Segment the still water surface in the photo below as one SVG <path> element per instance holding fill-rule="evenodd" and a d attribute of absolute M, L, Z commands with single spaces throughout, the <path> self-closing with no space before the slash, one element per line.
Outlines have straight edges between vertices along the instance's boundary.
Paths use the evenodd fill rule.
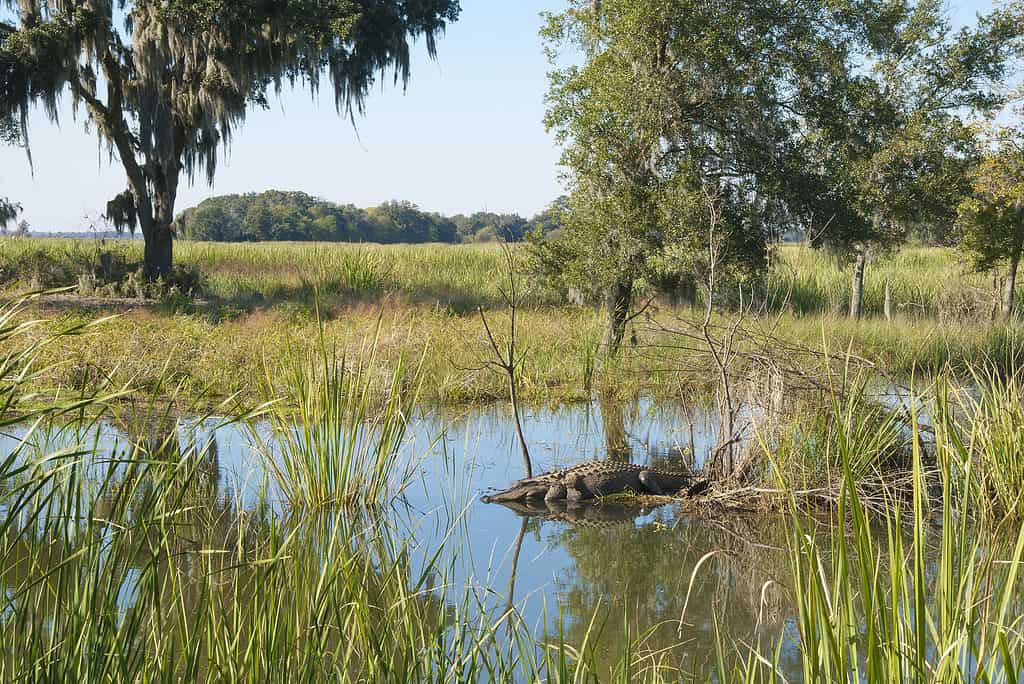
<path fill-rule="evenodd" d="M 524 517 L 500 505 L 479 503 L 479 494 L 522 477 L 522 462 L 509 414 L 500 406 L 434 410 L 412 421 L 406 451 L 416 462 L 416 478 L 394 506 L 395 517 L 415 540 L 414 553 L 426 558 L 447 538 L 448 552 L 456 555 L 455 583 L 485 588 L 490 610 L 500 612 L 511 600 L 535 635 L 549 634 L 561 624 L 569 643 L 581 642 L 595 612 L 602 623 L 608 665 L 620 656 L 627 626 L 655 629 L 648 646 L 671 647 L 671 660 L 700 681 L 713 666 L 716 623 L 730 644 L 758 645 L 769 651 L 781 634 L 793 635 L 792 616 L 779 587 L 789 585 L 785 549 L 788 529 L 781 518 L 750 515 L 722 519 L 686 515 L 670 505 L 647 511 L 608 506 L 590 510 L 585 519 Z M 536 472 L 609 457 L 674 468 L 698 465 L 715 441 L 719 423 L 706 411 L 639 402 L 631 405 L 583 405 L 527 410 L 522 418 Z M 219 496 L 247 509 L 256 506 L 262 495 L 275 499 L 253 445 L 254 433 L 243 425 L 179 419 L 176 427 L 180 444 L 207 444 Z M 111 453 L 135 437 L 110 424 L 102 424 L 94 436 L 100 451 Z M 67 443 L 68 433 L 40 436 L 52 450 Z M 5 454 L 17 444 L 18 432 L 0 437 L 0 447 Z M 791 643 L 783 652 L 783 670 L 795 667 Z M 711 551 L 717 552 L 692 579 L 696 565 Z M 125 587 L 124 602 L 131 602 L 132 589 Z"/>

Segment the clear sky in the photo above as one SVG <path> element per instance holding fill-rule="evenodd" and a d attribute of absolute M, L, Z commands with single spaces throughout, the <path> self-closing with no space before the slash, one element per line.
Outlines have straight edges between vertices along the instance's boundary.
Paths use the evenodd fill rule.
<path fill-rule="evenodd" d="M 266 111 L 252 112 L 220 165 L 212 189 L 201 178 L 180 190 L 177 209 L 187 208 L 212 195 L 271 189 L 300 190 L 333 201 L 369 207 L 390 199 L 411 200 L 426 210 L 455 214 L 482 210 L 518 212 L 529 217 L 560 194 L 558 151 L 542 125 L 547 66 L 538 36 L 542 11 L 557 11 L 565 6 L 565 0 L 462 0 L 463 14 L 439 42 L 438 61 L 429 62 L 421 45 L 414 53 L 412 80 L 404 93 L 389 80 L 368 99 L 366 116 L 353 128 L 347 119 L 337 115 L 329 93 L 315 100 L 304 92 L 287 92 Z M 34 231 L 82 230 L 103 211 L 106 201 L 126 187 L 122 169 L 84 128 L 82 115 L 76 122 L 65 102 L 60 128 L 49 123 L 40 111 L 32 114 L 30 129 L 35 172 L 32 176 L 23 150 L 0 146 L 0 194 L 21 203 Z M 976 12 L 989 9 L 991 0 L 951 3 L 951 13 L 956 24 L 972 22 Z"/>

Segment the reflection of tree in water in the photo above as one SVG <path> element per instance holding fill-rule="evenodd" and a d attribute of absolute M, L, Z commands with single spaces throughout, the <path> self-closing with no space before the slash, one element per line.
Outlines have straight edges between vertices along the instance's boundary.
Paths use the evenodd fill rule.
<path fill-rule="evenodd" d="M 707 422 L 699 405 L 685 407 L 678 405 L 656 407 L 642 407 L 640 400 L 625 401 L 608 395 L 598 395 L 604 450 L 604 458 L 628 462 L 647 462 L 653 467 L 668 470 L 693 470 L 696 466 L 695 456 L 699 448 L 697 442 L 706 440 L 708 433 Z M 668 428 L 667 434 L 659 430 L 656 439 L 652 440 L 650 435 L 635 435 L 630 433 L 630 425 L 636 429 L 642 427 L 640 423 L 643 408 L 646 412 L 645 422 Z"/>
<path fill-rule="evenodd" d="M 629 443 L 629 437 L 626 425 L 627 403 L 604 394 L 598 396 L 605 447 L 605 459 L 630 462 L 632 455 L 632 450 Z"/>
<path fill-rule="evenodd" d="M 682 671 L 704 677 L 714 666 L 715 622 L 728 639 L 756 645 L 759 638 L 777 638 L 783 613 L 780 592 L 776 586 L 765 592 L 766 605 L 762 609 L 762 588 L 767 580 L 783 580 L 788 574 L 785 528 L 778 520 L 734 519 L 721 523 L 683 518 L 671 529 L 657 520 L 638 527 L 628 523 L 606 529 L 572 526 L 558 532 L 558 540 L 575 561 L 573 575 L 564 579 L 562 603 L 569 643 L 581 642 L 596 608 L 602 610 L 605 666 L 614 665 L 628 639 L 635 639 L 642 631 L 659 624 L 646 647 L 660 649 L 683 643 L 670 652 Z M 691 574 L 698 563 L 708 551 L 720 552 L 700 569 L 690 589 Z M 678 621 L 686 604 L 686 613 L 681 631 Z M 759 615 L 765 628 L 758 632 Z"/>

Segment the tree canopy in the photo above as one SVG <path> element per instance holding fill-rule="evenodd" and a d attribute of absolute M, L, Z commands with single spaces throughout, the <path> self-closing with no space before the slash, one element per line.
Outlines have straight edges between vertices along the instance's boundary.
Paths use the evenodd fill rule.
<path fill-rule="evenodd" d="M 977 26 L 954 33 L 940 1 L 831 3 L 818 0 L 571 0 L 567 11 L 549 16 L 543 33 L 552 67 L 546 122 L 563 147 L 562 161 L 570 193 L 564 218 L 565 239 L 538 245 L 539 262 L 547 273 L 593 300 L 604 302 L 608 315 L 604 346 L 610 354 L 618 348 L 634 297 L 687 281 L 705 284 L 748 278 L 762 272 L 768 246 L 781 234 L 797 229 L 820 245 L 861 255 L 855 274 L 854 309 L 867 246 L 898 244 L 912 228 L 923 234 L 922 223 L 952 225 L 974 154 L 967 118 L 1002 104 L 1008 59 L 1019 52 L 1023 25 L 1019 6 L 1011 4 L 980 19 Z"/>
<path fill-rule="evenodd" d="M 700 281 L 711 267 L 708 256 L 714 253 L 719 272 L 757 273 L 764 263 L 766 244 L 785 225 L 787 207 L 778 185 L 795 168 L 800 168 L 799 137 L 805 114 L 797 109 L 800 92 L 814 87 L 832 69 L 842 69 L 860 28 L 847 14 L 817 0 L 746 2 L 739 0 L 574 0 L 567 11 L 549 17 L 544 35 L 552 67 L 546 123 L 565 148 L 562 159 L 570 192 L 565 220 L 566 237 L 560 244 L 541 247 L 541 262 L 579 290 L 605 302 L 609 317 L 605 341 L 609 354 L 617 349 L 632 300 L 639 290 L 657 288 L 664 272 L 683 272 Z M 583 63 L 563 64 L 564 47 L 587 56 Z M 716 230 L 708 234 L 712 215 Z"/>
<path fill-rule="evenodd" d="M 1018 125 L 1013 127 L 1001 126 L 990 132 L 985 151 L 972 176 L 972 191 L 959 206 L 960 247 L 970 256 L 976 269 L 989 270 L 1003 263 L 1008 264 L 1002 306 L 1004 315 L 1009 316 L 1014 308 L 1014 296 L 1018 268 L 1024 248 L 1024 128 Z"/>
<path fill-rule="evenodd" d="M 824 80 L 801 94 L 800 110 L 808 112 L 802 137 L 804 163 L 800 173 L 789 174 L 786 187 L 812 245 L 828 247 L 837 255 L 856 258 L 850 314 L 859 317 L 865 264 L 868 250 L 886 250 L 901 244 L 910 232 L 950 235 L 958 205 L 969 190 L 968 173 L 976 158 L 975 139 L 968 122 L 1006 102 L 1004 82 L 1009 58 L 1019 50 L 1020 16 L 1006 8 L 980 18 L 977 26 L 952 31 L 943 2 L 923 0 L 862 12 L 859 20 L 866 40 L 859 41 L 842 69 L 823 72 Z"/>
<path fill-rule="evenodd" d="M 56 3 L 45 0 L 0 0 L 0 13 L 6 8 L 9 20 L 0 14 L 0 116 L 15 116 L 26 135 L 27 114 L 32 103 L 39 103 L 55 122 L 59 97 L 68 93 L 76 110 L 84 109 L 97 134 L 125 168 L 128 189 L 108 205 L 108 215 L 118 225 L 139 224 L 146 242 L 146 267 L 152 276 L 171 269 L 174 208 L 182 172 L 189 181 L 198 173 L 212 181 L 220 153 L 252 107 L 267 107 L 270 96 L 287 85 L 302 85 L 316 92 L 325 81 L 331 86 L 337 108 L 351 116 L 363 113 L 365 97 L 379 76 L 390 75 L 394 82 L 406 83 L 410 74 L 410 40 L 423 37 L 430 55 L 434 56 L 437 36 L 460 14 L 458 0 L 72 0 Z"/>
<path fill-rule="evenodd" d="M 411 202 L 391 201 L 372 208 L 361 209 L 351 205 L 340 205 L 316 198 L 302 192 L 273 191 L 215 197 L 182 212 L 176 219 L 176 227 L 181 236 L 188 239 L 211 241 L 253 241 L 294 240 L 395 243 L 520 241 L 529 230 L 550 231 L 558 227 L 549 210 L 529 221 L 516 214 L 497 214 L 485 212 L 449 217 L 436 213 L 424 212 Z"/>

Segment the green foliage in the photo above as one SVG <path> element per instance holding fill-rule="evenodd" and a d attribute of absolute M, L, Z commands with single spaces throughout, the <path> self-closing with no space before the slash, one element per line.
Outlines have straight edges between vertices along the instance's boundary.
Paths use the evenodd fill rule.
<path fill-rule="evenodd" d="M 1004 103 L 1007 66 L 1021 50 L 1020 6 L 1010 5 L 981 18 L 977 26 L 953 33 L 941 2 L 835 4 L 816 1 L 765 3 L 630 0 L 574 1 L 566 12 L 550 16 L 543 32 L 552 66 L 546 123 L 561 144 L 571 194 L 564 211 L 565 234 L 557 244 L 538 243 L 539 265 L 563 287 L 609 305 L 610 326 L 622 330 L 632 298 L 646 290 L 691 289 L 708 280 L 713 262 L 719 284 L 764 272 L 766 245 L 776 236 L 795 230 L 844 257 L 857 252 L 860 262 L 851 311 L 860 311 L 860 287 L 865 252 L 897 246 L 910 232 L 948 243 L 957 206 L 967 191 L 967 173 L 976 153 L 968 118 Z M 566 44 L 583 63 L 566 62 L 559 48 Z"/>
<path fill-rule="evenodd" d="M 815 113 L 801 142 L 806 163 L 784 186 L 795 199 L 804 232 L 816 246 L 824 245 L 844 256 L 873 247 L 884 250 L 902 243 L 911 231 L 942 236 L 950 235 L 958 204 L 968 191 L 968 171 L 976 154 L 974 135 L 968 125 L 970 116 L 989 111 L 1005 100 L 1002 82 L 1009 59 L 1019 48 L 1020 24 L 1009 10 L 999 10 L 979 19 L 979 25 L 953 32 L 943 4 L 926 0 L 890 6 L 864 5 L 860 18 L 867 38 L 857 45 L 851 61 L 842 69 L 823 74 L 823 80 L 799 91 L 800 106 Z"/>
<path fill-rule="evenodd" d="M 633 295 L 675 284 L 704 283 L 713 269 L 717 281 L 763 273 L 768 242 L 792 219 L 779 184 L 792 170 L 804 119 L 811 113 L 793 108 L 791 93 L 835 66 L 858 33 L 845 15 L 818 1 L 772 3 L 610 0 L 594 4 L 577 0 L 566 12 L 550 16 L 543 32 L 552 66 L 546 123 L 564 147 L 563 160 L 571 192 L 564 214 L 565 234 L 557 244 L 539 246 L 541 267 L 591 299 L 611 297 L 612 327 L 622 328 Z M 566 43 L 574 54 L 586 53 L 585 63 L 564 65 L 560 50 Z"/>
<path fill-rule="evenodd" d="M 1001 128 L 995 131 L 989 148 L 975 170 L 971 195 L 963 200 L 959 208 L 960 247 L 970 256 L 976 268 L 988 271 L 1004 260 L 1019 259 L 1024 245 L 1024 152 L 1021 147 L 1024 142 L 1024 128 Z"/>
<path fill-rule="evenodd" d="M 529 222 L 516 214 L 500 215 L 482 212 L 468 216 L 460 215 L 451 218 L 435 213 L 423 212 L 410 202 L 391 201 L 370 209 L 360 209 L 350 205 L 338 205 L 298 192 L 268 191 L 259 194 L 231 195 L 212 198 L 182 212 L 175 223 L 182 237 L 198 241 L 317 241 L 395 243 L 439 243 L 503 241 L 516 243 L 534 226 L 543 231 L 555 228 L 546 212 Z"/>
<path fill-rule="evenodd" d="M 794 506 L 786 519 L 679 518 L 678 529 L 665 529 L 657 519 L 638 526 L 548 526 L 544 529 L 573 556 L 573 574 L 560 587 L 560 614 L 547 634 L 524 619 L 492 577 L 471 577 L 456 545 L 467 520 L 444 489 L 437 496 L 439 544 L 423 548 L 421 512 L 400 507 L 313 509 L 276 504 L 265 488 L 255 501 L 217 486 L 219 467 L 216 441 L 178 438 L 182 426 L 155 427 L 150 414 L 138 418 L 142 433 L 110 451 L 99 442 L 97 423 L 82 415 L 116 407 L 108 396 L 57 403 L 27 416 L 38 421 L 0 457 L 0 583 L 5 600 L 0 640 L 18 646 L 0 651 L 0 679 L 103 681 L 581 681 L 676 681 L 716 666 L 719 682 L 775 682 L 794 671 L 805 682 L 909 682 L 1018 681 L 1024 669 L 1024 641 L 1019 628 L 1024 542 L 1018 510 L 991 503 L 997 480 L 1019 500 L 1019 473 L 992 468 L 989 451 L 1010 455 L 1022 432 L 1021 392 L 979 373 L 987 416 L 976 421 L 941 398 L 962 390 L 944 381 L 918 399 L 939 399 L 930 411 L 935 436 L 912 429 L 903 435 L 912 452 L 899 479 L 889 470 L 883 495 L 868 499 L 857 474 L 887 467 L 891 431 L 872 436 L 867 421 L 847 415 L 865 405 L 834 397 L 824 412 L 830 463 L 836 468 L 834 520 L 808 519 Z M 19 324 L 19 305 L 0 307 L 0 425 L 19 425 L 31 400 L 25 379 L 47 368 L 40 351 L 55 340 L 32 335 L 38 324 Z M 332 436 L 349 406 L 335 357 L 315 354 L 299 363 L 298 386 L 285 373 L 272 379 L 285 397 L 309 396 L 312 412 L 292 412 L 288 426 L 295 439 L 325 427 Z M 242 413 L 225 402 L 198 424 L 250 422 L 258 450 L 265 439 L 261 411 Z M 344 490 L 373 492 L 377 472 L 369 461 Z M 299 447 L 304 459 L 316 458 L 311 445 L 339 449 L 315 438 Z M 714 624 L 693 619 L 697 604 L 715 614 Z M 608 620 L 607 604 L 625 609 L 622 624 Z M 777 645 L 763 645 L 772 632 L 780 634 Z M 364 356 L 357 368 L 376 367 Z M 920 450 L 928 442 L 934 461 Z"/>

